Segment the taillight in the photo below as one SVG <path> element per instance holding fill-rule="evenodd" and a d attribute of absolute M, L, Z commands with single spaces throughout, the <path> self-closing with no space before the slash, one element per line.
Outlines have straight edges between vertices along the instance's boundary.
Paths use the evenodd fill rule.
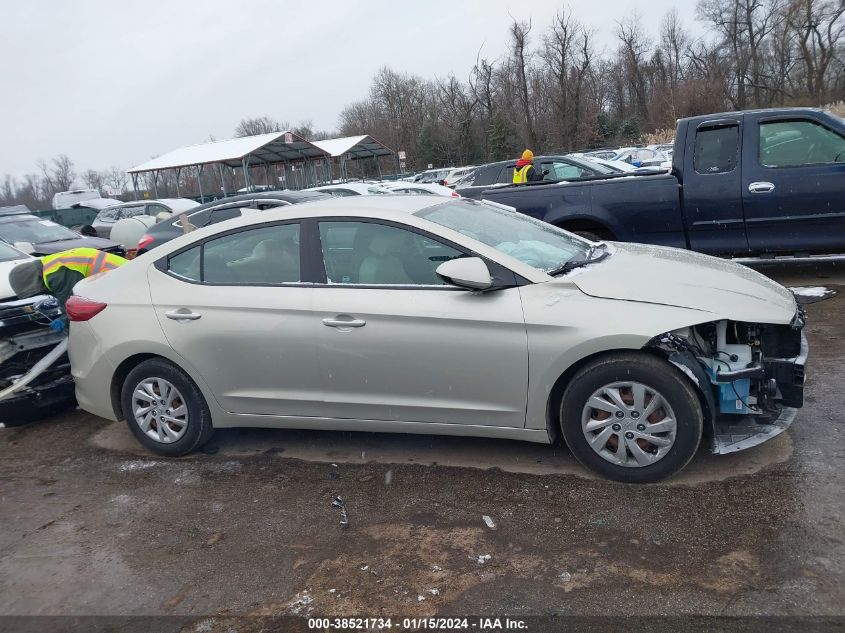
<path fill-rule="evenodd" d="M 68 300 L 66 304 L 66 312 L 69 320 L 74 322 L 87 321 L 95 316 L 107 307 L 107 303 L 97 302 L 80 296 L 72 295 Z"/>
<path fill-rule="evenodd" d="M 141 252 L 140 251 L 144 249 L 154 241 L 154 237 L 148 234 L 146 234 L 141 237 L 137 246 L 137 251 Z"/>

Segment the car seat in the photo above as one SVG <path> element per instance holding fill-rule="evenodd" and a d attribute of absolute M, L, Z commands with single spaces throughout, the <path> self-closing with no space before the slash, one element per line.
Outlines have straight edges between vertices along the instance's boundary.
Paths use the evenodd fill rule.
<path fill-rule="evenodd" d="M 402 249 L 401 235 L 377 234 L 372 237 L 369 244 L 369 254 L 362 262 L 359 269 L 358 283 L 365 284 L 413 284 L 414 282 L 406 272 L 401 260 L 397 255 Z"/>

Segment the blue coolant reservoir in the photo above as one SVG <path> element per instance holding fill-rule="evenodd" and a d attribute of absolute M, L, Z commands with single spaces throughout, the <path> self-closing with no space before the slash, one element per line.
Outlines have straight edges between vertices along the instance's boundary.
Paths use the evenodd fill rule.
<path fill-rule="evenodd" d="M 726 414 L 747 414 L 752 411 L 748 408 L 751 382 L 748 378 L 736 380 L 730 383 L 717 383 L 716 374 L 720 372 L 734 371 L 746 368 L 752 363 L 752 354 L 751 347 L 747 345 L 726 343 L 726 335 L 727 321 L 722 321 L 716 324 L 717 336 L 717 356 L 711 359 L 705 358 L 699 359 L 706 364 L 708 376 L 716 389 L 720 412 Z"/>
<path fill-rule="evenodd" d="M 726 414 L 747 414 L 751 412 L 747 405 L 749 401 L 750 391 L 750 379 L 742 379 L 734 381 L 731 383 L 716 383 L 716 374 L 720 369 L 721 364 L 721 371 L 727 371 L 727 367 L 723 364 L 719 363 L 708 364 L 707 373 L 716 388 L 716 393 L 718 400 L 719 412 Z M 741 367 L 735 367 L 736 370 Z"/>

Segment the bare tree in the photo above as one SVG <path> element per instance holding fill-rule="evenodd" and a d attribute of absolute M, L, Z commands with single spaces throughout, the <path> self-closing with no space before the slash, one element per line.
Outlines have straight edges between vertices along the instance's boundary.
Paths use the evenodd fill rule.
<path fill-rule="evenodd" d="M 101 172 L 93 169 L 89 169 L 82 173 L 81 177 L 86 187 L 100 191 L 104 190 L 105 181 L 107 176 L 107 172 Z"/>
<path fill-rule="evenodd" d="M 73 163 L 69 157 L 64 153 L 52 159 L 49 164 L 42 160 L 37 162 L 42 175 L 42 181 L 39 187 L 48 192 L 48 197 L 57 192 L 71 190 L 75 181 L 76 176 Z"/>
<path fill-rule="evenodd" d="M 619 55 L 622 74 L 621 79 L 624 92 L 621 99 L 630 98 L 634 107 L 633 113 L 640 119 L 646 119 L 648 115 L 648 89 L 645 76 L 646 57 L 651 45 L 649 40 L 643 29 L 641 18 L 637 12 L 633 12 L 617 23 L 616 35 L 620 43 Z"/>
<path fill-rule="evenodd" d="M 826 98 L 828 73 L 845 33 L 845 0 L 792 0 L 786 14 L 789 26 L 794 30 L 800 51 L 800 58 L 804 68 L 805 90 L 814 105 L 823 104 Z"/>
<path fill-rule="evenodd" d="M 515 88 L 521 109 L 520 113 L 525 133 L 526 144 L 531 147 L 537 147 L 537 137 L 535 130 L 529 93 L 529 83 L 528 79 L 530 56 L 528 49 L 528 37 L 532 28 L 531 20 L 524 22 L 514 20 L 510 26 L 512 57 L 512 61 L 516 84 Z"/>
<path fill-rule="evenodd" d="M 284 129 L 278 121 L 266 116 L 245 118 L 240 121 L 235 129 L 234 133 L 236 137 L 242 137 L 258 135 L 267 133 L 284 131 Z"/>
<path fill-rule="evenodd" d="M 119 195 L 126 192 L 129 184 L 129 175 L 117 166 L 111 166 L 105 173 L 105 185 L 112 191 L 113 195 Z"/>

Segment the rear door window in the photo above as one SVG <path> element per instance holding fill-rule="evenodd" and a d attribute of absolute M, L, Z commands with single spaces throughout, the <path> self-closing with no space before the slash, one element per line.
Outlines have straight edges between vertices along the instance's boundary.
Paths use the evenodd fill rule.
<path fill-rule="evenodd" d="M 211 240 L 168 258 L 168 271 L 179 278 L 211 284 L 246 284 L 273 285 L 299 282 L 301 278 L 300 269 L 300 235 L 298 222 L 243 230 Z"/>
<path fill-rule="evenodd" d="M 716 174 L 732 172 L 736 167 L 738 162 L 739 142 L 739 127 L 735 125 L 699 129 L 696 133 L 693 158 L 695 171 L 700 174 Z"/>
<path fill-rule="evenodd" d="M 119 216 L 121 219 L 134 217 L 138 215 L 143 215 L 145 209 L 144 205 L 134 205 L 120 208 L 120 214 Z"/>
<path fill-rule="evenodd" d="M 498 176 L 501 166 L 492 166 L 478 169 L 473 179 L 473 186 L 485 186 L 490 185 L 497 181 Z"/>
<path fill-rule="evenodd" d="M 515 168 L 515 164 L 505 165 L 507 166 L 502 167 L 497 180 L 498 183 L 513 183 L 513 173 Z"/>

